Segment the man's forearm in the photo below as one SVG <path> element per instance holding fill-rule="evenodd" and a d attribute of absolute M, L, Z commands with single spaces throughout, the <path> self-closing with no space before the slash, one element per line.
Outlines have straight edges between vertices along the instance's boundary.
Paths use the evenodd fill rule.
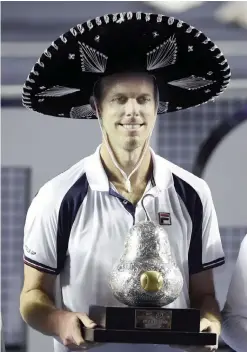
<path fill-rule="evenodd" d="M 191 298 L 191 307 L 194 308 L 200 309 L 201 315 L 201 317 L 204 317 L 211 321 L 218 322 L 220 326 L 221 324 L 221 317 L 220 308 L 217 300 L 214 295 L 207 295 L 203 296 L 199 299 L 195 299 Z"/>
<path fill-rule="evenodd" d="M 55 336 L 59 336 L 59 324 L 61 323 L 62 317 L 67 312 L 57 309 L 52 301 L 46 294 L 39 290 L 33 290 L 26 293 L 22 293 L 20 300 L 20 312 L 23 319 L 28 325 L 42 333 L 46 335 Z"/>

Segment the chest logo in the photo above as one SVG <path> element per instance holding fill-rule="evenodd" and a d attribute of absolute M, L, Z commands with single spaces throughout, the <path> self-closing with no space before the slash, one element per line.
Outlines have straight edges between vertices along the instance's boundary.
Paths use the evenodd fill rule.
<path fill-rule="evenodd" d="M 159 220 L 159 224 L 162 225 L 171 225 L 171 214 L 166 212 L 159 212 L 158 214 Z"/>

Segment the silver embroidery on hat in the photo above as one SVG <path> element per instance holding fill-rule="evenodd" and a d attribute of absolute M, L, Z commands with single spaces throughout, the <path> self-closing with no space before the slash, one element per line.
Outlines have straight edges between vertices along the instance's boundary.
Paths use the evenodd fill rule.
<path fill-rule="evenodd" d="M 151 14 L 150 13 L 146 13 L 145 16 L 145 18 L 146 22 L 150 21 L 150 16 Z"/>
<path fill-rule="evenodd" d="M 77 36 L 77 32 L 75 28 L 71 28 L 70 31 L 72 34 L 72 35 L 76 37 Z"/>
<path fill-rule="evenodd" d="M 63 43 L 67 43 L 67 38 L 62 35 L 61 34 L 60 39 L 61 39 Z"/>
<path fill-rule="evenodd" d="M 201 43 L 206 44 L 207 44 L 211 41 L 210 38 L 207 38 Z"/>
<path fill-rule="evenodd" d="M 157 33 L 159 32 L 156 31 L 152 32 L 153 37 L 155 38 L 160 35 Z"/>
<path fill-rule="evenodd" d="M 162 22 L 163 16 L 164 15 L 158 14 L 157 19 L 158 24 L 159 23 Z"/>
<path fill-rule="evenodd" d="M 45 100 L 43 99 L 38 99 L 38 102 L 43 102 Z"/>
<path fill-rule="evenodd" d="M 45 50 L 44 53 L 44 55 L 48 57 L 49 58 L 53 57 L 52 56 L 52 54 L 47 50 Z"/>
<path fill-rule="evenodd" d="M 39 73 L 38 72 L 34 70 L 34 66 L 31 71 L 31 73 L 35 75 L 35 76 L 39 76 Z"/>
<path fill-rule="evenodd" d="M 58 46 L 54 43 L 54 41 L 50 44 L 56 49 L 54 50 L 58 50 Z"/>
<path fill-rule="evenodd" d="M 230 69 L 229 65 L 228 65 L 223 69 L 220 71 L 226 71 Z"/>
<path fill-rule="evenodd" d="M 31 94 L 32 93 L 25 92 L 24 91 L 22 95 L 25 97 L 25 96 L 29 97 Z"/>
<path fill-rule="evenodd" d="M 83 24 L 78 24 L 77 27 L 80 33 L 83 34 L 85 30 L 83 26 L 81 25 Z"/>
<path fill-rule="evenodd" d="M 36 96 L 41 97 L 59 97 L 67 95 L 80 91 L 81 90 L 76 88 L 72 88 L 61 86 L 55 86 L 50 88 L 49 88 L 46 90 L 36 94 Z"/>
<path fill-rule="evenodd" d="M 40 86 L 39 89 L 42 90 L 46 89 L 46 87 L 44 86 Z"/>
<path fill-rule="evenodd" d="M 196 35 L 194 36 L 198 38 L 202 33 L 203 32 L 199 31 L 195 34 Z"/>
<path fill-rule="evenodd" d="M 116 22 L 117 21 L 118 13 L 114 13 L 116 14 L 113 14 L 113 22 Z"/>
<path fill-rule="evenodd" d="M 181 28 L 184 22 L 180 20 L 177 22 L 177 28 Z"/>
<path fill-rule="evenodd" d="M 212 92 L 211 91 L 210 89 L 207 89 L 203 92 L 208 93 Z"/>
<path fill-rule="evenodd" d="M 223 78 L 228 78 L 229 77 L 230 78 L 231 77 L 231 73 L 227 73 L 229 74 L 223 75 Z"/>
<path fill-rule="evenodd" d="M 193 26 L 189 26 L 187 30 L 186 29 L 186 33 L 191 33 L 194 28 Z"/>
<path fill-rule="evenodd" d="M 94 115 L 94 111 L 92 109 L 90 104 L 86 104 L 88 105 L 85 105 L 74 107 L 70 110 L 70 118 L 75 119 L 90 118 Z"/>
<path fill-rule="evenodd" d="M 213 73 L 213 71 L 209 71 L 208 73 L 207 71 L 207 75 L 212 75 Z"/>
<path fill-rule="evenodd" d="M 107 63 L 108 57 L 91 47 L 83 43 L 78 42 L 79 46 L 80 55 L 81 61 L 81 68 L 83 72 L 88 72 L 101 73 L 105 72 L 106 67 Z"/>
<path fill-rule="evenodd" d="M 214 45 L 211 49 L 210 47 L 210 51 L 214 51 L 218 48 L 217 45 Z"/>
<path fill-rule="evenodd" d="M 31 83 L 35 83 L 35 80 L 31 79 L 28 75 L 27 81 Z"/>
<path fill-rule="evenodd" d="M 170 85 L 176 86 L 185 89 L 190 90 L 194 90 L 202 88 L 214 83 L 212 80 L 208 80 L 202 77 L 199 77 L 192 75 L 191 76 L 176 80 L 167 83 Z"/>
<path fill-rule="evenodd" d="M 130 20 L 133 18 L 133 13 L 131 12 L 127 12 L 127 19 Z"/>
<path fill-rule="evenodd" d="M 75 54 L 73 53 L 69 53 L 68 58 L 70 60 L 74 60 L 75 58 Z"/>
<path fill-rule="evenodd" d="M 169 102 L 165 102 L 161 101 L 160 100 L 158 109 L 157 113 L 159 114 L 166 113 L 168 110 Z"/>
<path fill-rule="evenodd" d="M 31 100 L 30 99 L 29 97 L 25 97 L 23 93 L 23 96 L 22 101 L 26 103 L 27 103 Z"/>
<path fill-rule="evenodd" d="M 188 46 L 188 52 L 192 52 L 193 50 L 193 46 Z"/>
<path fill-rule="evenodd" d="M 97 25 L 100 26 L 102 23 L 101 19 L 99 18 L 101 17 L 96 17 L 96 19 L 95 20 Z"/>
<path fill-rule="evenodd" d="M 27 105 L 31 106 L 33 104 L 29 101 L 24 101 L 22 98 L 22 102 L 24 106 L 29 106 Z"/>
<path fill-rule="evenodd" d="M 37 62 L 38 65 L 44 68 L 45 67 L 44 63 L 40 61 L 40 57 Z"/>
<path fill-rule="evenodd" d="M 121 13 L 118 15 L 120 15 L 119 19 L 115 22 L 119 24 L 120 24 L 124 22 L 125 20 L 124 15 L 125 17 L 125 13 Z"/>
<path fill-rule="evenodd" d="M 142 12 L 137 12 L 136 14 L 136 18 L 137 20 L 141 20 L 141 18 Z"/>
<path fill-rule="evenodd" d="M 106 24 L 108 24 L 110 19 L 109 20 L 109 16 L 108 15 L 104 15 L 104 20 Z"/>
<path fill-rule="evenodd" d="M 217 59 L 221 57 L 222 55 L 223 57 L 223 53 L 221 51 L 219 54 L 215 56 Z"/>
<path fill-rule="evenodd" d="M 32 90 L 32 87 L 28 86 L 25 84 L 24 83 L 23 88 L 24 88 L 28 90 Z"/>
<path fill-rule="evenodd" d="M 88 19 L 87 24 L 87 25 L 90 31 L 93 27 L 93 25 L 90 19 L 89 21 Z"/>
<path fill-rule="evenodd" d="M 228 62 L 227 61 L 226 59 L 224 60 L 220 63 L 218 64 L 223 65 Z"/>
<path fill-rule="evenodd" d="M 174 17 L 169 17 L 168 20 L 168 25 L 172 25 L 174 22 Z"/>
<path fill-rule="evenodd" d="M 176 62 L 177 54 L 177 43 L 174 35 L 171 37 L 162 44 L 158 46 L 154 49 L 147 53 L 147 70 L 150 71 L 159 68 L 168 66 L 173 64 Z"/>
<path fill-rule="evenodd" d="M 95 36 L 94 40 L 97 42 L 101 41 L 100 40 L 100 36 L 98 35 L 96 36 Z"/>

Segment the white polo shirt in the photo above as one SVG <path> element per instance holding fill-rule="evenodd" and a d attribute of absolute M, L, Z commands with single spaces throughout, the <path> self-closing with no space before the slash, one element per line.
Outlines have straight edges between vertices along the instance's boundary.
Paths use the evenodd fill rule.
<path fill-rule="evenodd" d="M 222 332 L 222 336 L 225 342 L 232 348 L 237 352 L 247 352 L 247 234 L 243 240 L 241 244 L 239 254 L 235 266 L 230 284 L 226 301 L 225 306 L 222 313 L 223 317 Z"/>
<path fill-rule="evenodd" d="M 83 159 L 66 171 L 45 184 L 33 200 L 26 218 L 24 241 L 24 262 L 38 270 L 56 275 L 60 274 L 63 307 L 72 311 L 87 312 L 90 305 L 122 306 L 119 302 L 115 299 L 108 285 L 108 277 L 114 264 L 120 257 L 124 248 L 125 237 L 133 224 L 145 219 L 145 213 L 140 202 L 135 206 L 118 194 L 110 185 L 100 159 L 100 145 L 94 154 Z M 168 233 L 171 247 L 184 278 L 184 284 L 183 289 L 179 297 L 167 307 L 186 308 L 190 306 L 188 290 L 189 275 L 224 264 L 224 255 L 221 242 L 216 214 L 209 188 L 205 181 L 159 156 L 151 149 L 154 168 L 152 179 L 149 183 L 144 194 L 150 193 L 156 197 L 147 197 L 144 202 L 147 210 L 153 221 L 162 224 Z M 56 343 L 55 352 L 65 351 L 62 346 Z"/>

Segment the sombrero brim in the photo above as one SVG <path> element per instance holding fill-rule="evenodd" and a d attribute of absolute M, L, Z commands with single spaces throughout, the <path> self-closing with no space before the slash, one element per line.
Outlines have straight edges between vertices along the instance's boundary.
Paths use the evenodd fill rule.
<path fill-rule="evenodd" d="M 223 93 L 229 83 L 231 74 L 229 66 L 223 54 L 215 44 L 200 31 L 182 21 L 173 18 L 155 14 L 135 13 L 127 13 L 111 14 L 96 18 L 74 27 L 54 41 L 51 45 L 41 56 L 31 71 L 23 87 L 23 106 L 43 114 L 77 119 L 96 118 L 90 106 L 89 101 L 95 82 L 107 75 L 128 71 L 137 72 L 145 72 L 155 76 L 158 85 L 160 97 L 159 114 L 180 110 L 196 106 L 211 100 Z"/>

